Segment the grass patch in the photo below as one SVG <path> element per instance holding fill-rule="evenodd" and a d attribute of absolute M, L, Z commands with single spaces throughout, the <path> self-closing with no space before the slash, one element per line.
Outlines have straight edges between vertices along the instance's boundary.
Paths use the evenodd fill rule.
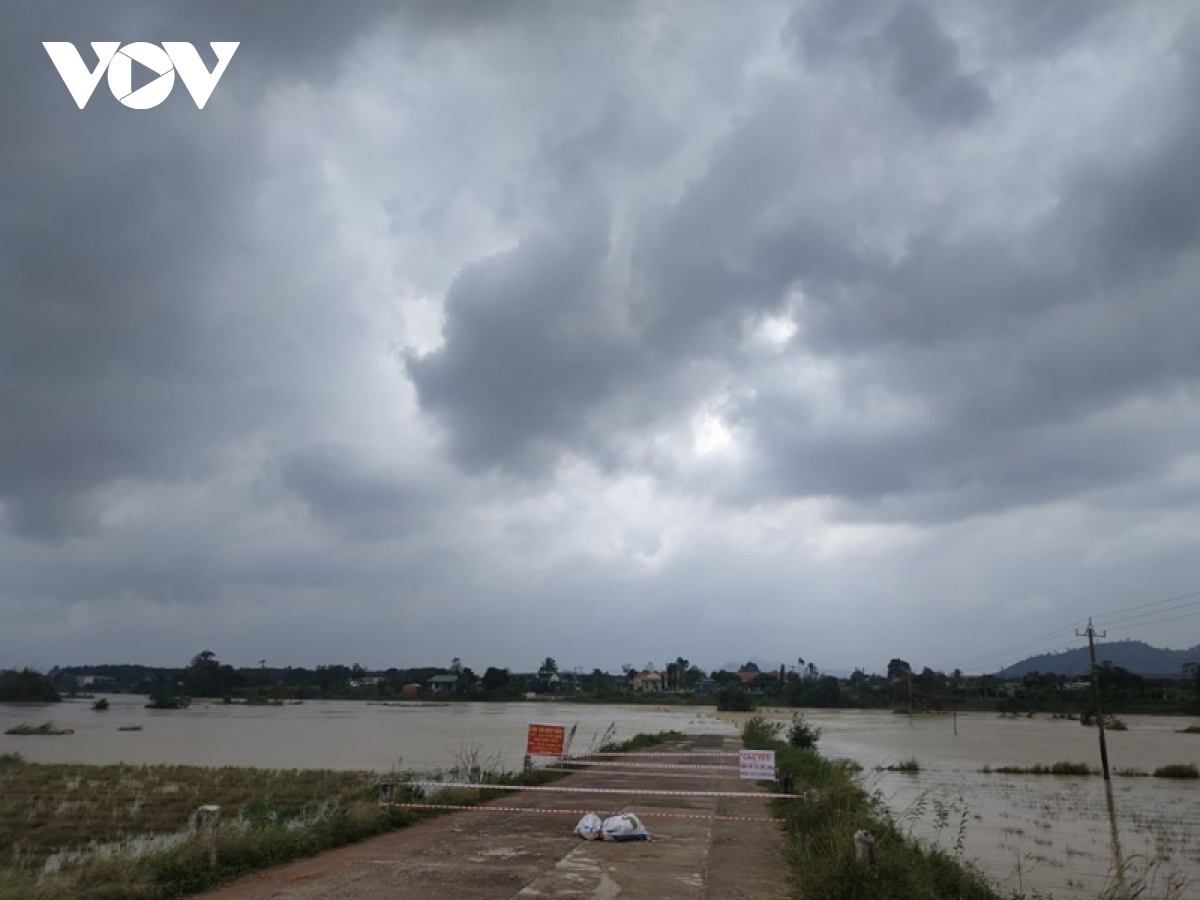
<path fill-rule="evenodd" d="M 885 766 L 878 767 L 876 771 L 881 771 L 896 772 L 917 775 L 921 770 L 919 762 L 916 758 L 908 758 L 897 763 Z"/>
<path fill-rule="evenodd" d="M 687 739 L 683 733 L 676 731 L 664 731 L 655 733 L 640 733 L 624 741 L 618 742 L 606 742 L 599 747 L 600 752 L 631 752 L 659 745 L 665 743 L 679 741 Z"/>
<path fill-rule="evenodd" d="M 1190 734 L 1200 734 L 1200 724 L 1193 724 L 1177 731 L 1177 733 Z"/>
<path fill-rule="evenodd" d="M 980 770 L 983 774 L 1035 775 L 1076 776 L 1088 776 L 1097 774 L 1097 771 L 1082 763 L 1066 762 L 1058 762 L 1051 765 L 1036 764 L 1028 767 L 1014 766 L 985 767 Z"/>
<path fill-rule="evenodd" d="M 1141 769 L 1134 767 L 1121 767 L 1113 770 L 1113 774 L 1122 777 L 1147 777 L 1149 773 Z"/>
<path fill-rule="evenodd" d="M 24 736 L 45 735 L 54 736 L 71 735 L 75 733 L 73 729 L 59 728 L 55 728 L 53 722 L 46 722 L 42 724 L 35 726 L 23 723 L 6 730 L 5 735 Z"/>
<path fill-rule="evenodd" d="M 1161 778 L 1186 779 L 1196 779 L 1200 778 L 1200 771 L 1195 764 L 1172 764 L 1156 768 L 1153 773 L 1154 777 Z"/>

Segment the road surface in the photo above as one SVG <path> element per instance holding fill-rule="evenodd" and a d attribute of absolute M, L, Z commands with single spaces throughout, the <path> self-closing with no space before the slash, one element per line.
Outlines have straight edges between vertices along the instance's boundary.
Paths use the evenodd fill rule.
<path fill-rule="evenodd" d="M 201 896 L 203 900 L 519 900 L 560 897 L 593 900 L 785 900 L 792 895 L 782 837 L 776 823 L 715 818 L 768 816 L 765 799 L 748 798 L 524 792 L 507 794 L 489 805 L 545 812 L 463 811 L 298 862 L 258 873 Z M 754 782 L 738 781 L 736 771 L 659 770 L 636 771 L 627 766 L 619 770 L 591 770 L 554 782 L 554 786 L 635 788 L 641 790 L 754 791 Z M 549 812 L 559 808 L 593 809 L 602 815 L 631 810 L 641 815 L 652 838 L 646 842 L 583 841 L 572 833 L 580 815 Z M 700 736 L 654 750 L 737 750 L 739 741 L 724 736 Z M 630 756 L 626 762 L 736 766 L 736 759 L 696 756 L 658 760 Z"/>

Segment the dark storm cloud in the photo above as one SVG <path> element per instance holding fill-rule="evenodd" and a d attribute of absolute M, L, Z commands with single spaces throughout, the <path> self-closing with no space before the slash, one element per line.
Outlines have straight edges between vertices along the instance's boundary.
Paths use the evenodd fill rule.
<path fill-rule="evenodd" d="M 445 347 L 424 357 L 409 356 L 405 363 L 424 407 L 446 425 L 454 455 L 467 468 L 477 470 L 499 465 L 521 472 L 545 472 L 571 443 L 586 438 L 590 412 L 640 367 L 636 352 L 626 344 L 612 316 L 615 296 L 607 291 L 601 276 L 608 251 L 608 221 L 603 211 L 586 204 L 510 251 L 470 267 L 455 280 L 446 297 Z"/>
<path fill-rule="evenodd" d="M 9 526 L 29 536 L 51 538 L 87 529 L 95 519 L 94 490 L 121 478 L 171 479 L 206 469 L 223 439 L 252 427 L 257 391 L 246 393 L 245 376 L 263 363 L 238 317 L 221 316 L 210 301 L 227 265 L 244 255 L 255 238 L 240 233 L 247 199 L 265 176 L 262 132 L 253 107 L 275 81 L 326 78 L 342 60 L 345 48 L 387 15 L 400 15 L 413 33 L 502 15 L 504 4 L 440 4 L 227 2 L 174 4 L 14 3 L 0 37 L 0 58 L 16 89 L 0 91 L 0 114 L 8 138 L 0 149 L 0 296 L 0 417 L 0 498 Z M 157 109 L 134 112 L 117 105 L 102 80 L 84 111 L 76 108 L 40 42 L 72 40 L 92 66 L 90 40 L 155 40 L 192 40 L 211 66 L 210 40 L 237 40 L 242 43 L 206 110 L 195 110 L 179 88 Z"/>
<path fill-rule="evenodd" d="M 103 643 L 106 656 L 140 656 L 149 645 L 179 662 L 208 634 L 222 655 L 357 654 L 369 630 L 374 662 L 412 664 L 477 653 L 470 663 L 523 665 L 548 653 L 613 667 L 626 611 L 666 610 L 633 639 L 636 657 L 677 645 L 679 613 L 707 625 L 671 653 L 738 655 L 723 643 L 743 635 L 748 654 L 779 653 L 728 599 L 753 592 L 782 633 L 806 628 L 841 658 L 861 661 L 861 621 L 873 605 L 893 604 L 898 620 L 972 618 L 943 584 L 961 577 L 988 610 L 1012 610 L 1013 628 L 1029 627 L 1014 592 L 1054 605 L 1103 587 L 1188 578 L 1199 441 L 1200 117 L 1195 104 L 1200 43 L 1169 8 L 1098 4 L 786 3 L 665 5 L 449 2 L 13 5 L 0 40 L 0 118 L 0 558 L 0 653 L 36 644 L 48 664 Z M 40 41 L 187 40 L 243 42 L 203 113 L 178 89 L 159 109 L 126 111 L 100 86 L 86 111 L 76 109 Z M 1118 548 L 1065 588 L 1062 561 L 1089 555 L 1098 529 Z M 905 639 L 900 629 L 871 639 L 883 660 Z"/>
<path fill-rule="evenodd" d="M 249 122 L 222 141 L 211 141 L 212 130 L 229 126 L 229 116 L 214 109 L 202 120 L 176 103 L 137 116 L 117 106 L 101 84 L 86 110 L 78 111 L 39 43 L 41 39 L 101 39 L 115 26 L 91 3 L 74 19 L 61 6 L 23 4 L 14 15 L 34 19 L 3 31 L 0 54 L 28 69 L 22 91 L 3 91 L 5 129 L 19 139 L 5 143 L 0 164 L 6 173 L 0 210 L 0 410 L 7 425 L 0 433 L 0 491 L 14 528 L 31 535 L 51 537 L 85 526 L 89 490 L 124 475 L 153 477 L 177 474 L 191 447 L 204 445 L 196 408 L 204 393 L 192 386 L 210 365 L 200 292 L 229 235 L 221 225 L 234 209 L 233 199 L 256 170 L 245 143 L 255 134 Z"/>
<path fill-rule="evenodd" d="M 1121 6 L 1117 0 L 1013 0 L 1015 1 L 997 5 L 996 13 L 1003 17 L 1009 33 L 1009 46 L 1013 52 L 1020 54 L 1049 53 L 1059 50 L 1085 33 L 1090 26 L 1106 17 Z"/>
<path fill-rule="evenodd" d="M 362 539 L 394 538 L 411 529 L 428 525 L 432 516 L 437 512 L 436 496 L 428 486 L 423 486 L 395 469 L 365 460 L 351 448 L 328 445 L 295 450 L 280 461 L 280 476 L 283 486 L 306 503 L 316 520 L 342 530 L 351 536 Z"/>
<path fill-rule="evenodd" d="M 637 405 L 663 428 L 685 419 L 704 392 L 723 382 L 733 391 L 723 406 L 754 456 L 727 496 L 756 502 L 784 496 L 829 496 L 870 507 L 886 502 L 920 519 L 951 517 L 1074 495 L 1159 473 L 1183 452 L 1198 423 L 1178 422 L 1174 439 L 1150 446 L 1121 424 L 1120 406 L 1196 382 L 1194 291 L 1197 208 L 1196 116 L 1186 87 L 1164 95 L 1181 113 L 1142 153 L 1110 160 L 1103 169 L 1072 160 L 1060 175 L 1060 201 L 1019 229 L 988 227 L 961 233 L 934 215 L 908 217 L 899 253 L 859 238 L 876 214 L 890 214 L 886 194 L 843 200 L 827 188 L 852 160 L 839 160 L 796 112 L 799 101 L 786 91 L 761 97 L 757 109 L 739 119 L 674 205 L 641 221 L 626 290 L 627 329 L 622 343 L 578 346 L 593 306 L 578 274 L 586 265 L 591 285 L 604 256 L 521 248 L 506 265 L 528 264 L 520 279 L 481 266 L 450 293 L 444 349 L 409 366 L 425 409 L 441 422 L 462 459 L 472 467 L 523 467 L 522 455 L 537 447 L 545 466 L 567 452 L 601 458 L 603 425 L 622 427 L 610 414 L 618 399 Z M 886 11 L 874 37 L 893 70 L 895 92 L 925 117 L 967 125 L 991 108 L 986 91 L 963 73 L 956 49 L 926 9 L 907 5 Z M 782 311 L 794 316 L 800 329 L 782 359 L 820 361 L 840 373 L 819 399 L 791 389 L 783 365 L 762 366 L 738 347 L 747 323 Z M 828 6 L 814 10 L 827 30 L 860 27 L 851 14 Z M 692 371 L 692 392 L 674 390 L 673 372 Z M 823 401 L 844 408 L 840 423 L 816 410 Z M 563 259 L 573 260 L 571 280 L 559 275 Z"/>
<path fill-rule="evenodd" d="M 964 69 L 958 47 L 926 6 L 911 1 L 896 5 L 883 0 L 862 4 L 827 2 L 799 6 L 784 29 L 784 38 L 797 50 L 802 60 L 818 65 L 844 56 L 874 68 L 889 89 L 927 123 L 935 125 L 964 125 L 986 115 L 992 107 L 990 93 L 979 78 Z"/>
<path fill-rule="evenodd" d="M 892 90 L 920 116 L 933 124 L 958 124 L 970 122 L 985 114 L 991 107 L 990 95 L 979 80 L 963 71 L 957 47 L 926 8 L 914 3 L 904 3 L 880 32 L 878 45 L 887 70 Z"/>

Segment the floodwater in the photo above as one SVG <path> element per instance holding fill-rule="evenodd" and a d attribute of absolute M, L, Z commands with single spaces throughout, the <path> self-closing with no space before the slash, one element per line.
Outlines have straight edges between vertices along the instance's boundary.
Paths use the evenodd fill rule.
<path fill-rule="evenodd" d="M 453 767 L 461 751 L 476 746 L 482 762 L 495 758 L 501 768 L 518 771 L 523 761 L 527 725 L 532 721 L 577 726 L 573 747 L 576 752 L 595 748 L 610 725 L 615 726 L 614 739 L 623 740 L 637 733 L 676 730 L 688 733 L 734 733 L 734 726 L 716 719 L 711 711 L 677 707 L 593 705 L 569 703 L 375 704 L 356 701 L 311 701 L 285 706 L 247 706 L 198 701 L 185 710 L 147 710 L 142 696 L 109 695 L 110 709 L 105 712 L 91 710 L 91 700 L 42 705 L 0 705 L 0 733 L 20 723 L 35 725 L 52 720 L 56 727 L 75 730 L 68 736 L 0 736 L 0 753 L 16 752 L 33 762 L 163 764 L 389 771 L 395 768 L 426 772 Z M 120 731 L 121 726 L 141 726 L 142 731 Z"/>
<path fill-rule="evenodd" d="M 1008 718 L 983 713 L 959 714 L 956 736 L 950 715 L 906 717 L 883 711 L 806 711 L 807 718 L 823 730 L 820 747 L 827 755 L 849 757 L 864 765 L 863 779 L 911 834 L 974 863 L 999 887 L 1068 900 L 1093 900 L 1123 866 L 1130 881 L 1147 876 L 1158 886 L 1142 896 L 1156 899 L 1169 878 L 1186 878 L 1191 886 L 1173 897 L 1200 897 L 1200 782 L 1113 775 L 1111 809 L 1102 778 L 982 774 L 982 767 L 1046 765 L 1064 761 L 1100 766 L 1096 731 L 1067 720 Z M 0 736 L 0 753 L 17 752 L 38 762 L 225 765 L 267 767 L 429 771 L 453 767 L 464 749 L 474 745 L 485 762 L 493 758 L 505 769 L 520 768 L 527 725 L 534 721 L 576 726 L 575 750 L 594 750 L 611 724 L 619 741 L 636 733 L 673 729 L 689 733 L 734 733 L 747 716 L 686 707 L 592 705 L 563 703 L 466 704 L 373 704 L 343 701 L 314 701 L 278 707 L 252 707 L 201 702 L 184 711 L 145 710 L 143 697 L 117 695 L 106 713 L 93 711 L 89 700 L 49 705 L 0 705 L 0 732 L 20 723 L 36 725 L 49 720 L 76 733 L 68 736 Z M 1170 763 L 1200 764 L 1200 735 L 1176 733 L 1190 722 L 1176 718 L 1127 716 L 1128 732 L 1107 732 L 1112 768 L 1149 771 Z M 922 767 L 916 776 L 875 770 L 911 757 Z M 787 721 L 792 710 L 767 710 L 767 716 Z M 119 731 L 120 726 L 141 726 L 142 731 Z"/>
<path fill-rule="evenodd" d="M 819 746 L 826 755 L 852 758 L 864 766 L 863 783 L 879 793 L 905 830 L 974 862 L 993 882 L 1005 889 L 1080 900 L 1096 898 L 1123 866 L 1128 883 L 1142 877 L 1156 886 L 1143 896 L 1163 897 L 1168 879 L 1187 880 L 1189 886 L 1174 897 L 1200 897 L 1200 782 L 1112 775 L 1111 812 L 1103 778 L 983 774 L 982 767 L 1049 765 L 1063 760 L 1100 768 L 1097 731 L 1070 720 L 1007 718 L 985 713 L 959 714 L 956 736 L 951 715 L 909 717 L 878 711 L 806 711 L 806 719 L 824 730 Z M 1200 735 L 1176 733 L 1191 722 L 1170 717 L 1126 716 L 1127 732 L 1105 731 L 1111 768 L 1147 771 L 1172 763 L 1200 764 Z M 917 759 L 922 770 L 916 775 L 875 771 L 909 758 Z M 793 710 L 771 710 L 768 717 L 789 720 Z"/>

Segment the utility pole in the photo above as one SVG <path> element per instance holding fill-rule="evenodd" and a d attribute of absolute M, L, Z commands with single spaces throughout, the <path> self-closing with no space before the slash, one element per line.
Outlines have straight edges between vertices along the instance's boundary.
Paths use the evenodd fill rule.
<path fill-rule="evenodd" d="M 1100 702 L 1100 695 L 1095 650 L 1095 639 L 1097 635 L 1090 618 L 1087 629 L 1083 632 L 1076 631 L 1076 636 L 1084 636 L 1088 637 L 1091 666 L 1091 677 L 1093 689 L 1103 774 L 1103 778 L 1106 782 L 1110 780 L 1110 776 L 1103 717 Z M 1098 636 L 1105 637 L 1107 632 L 1102 632 Z"/>

